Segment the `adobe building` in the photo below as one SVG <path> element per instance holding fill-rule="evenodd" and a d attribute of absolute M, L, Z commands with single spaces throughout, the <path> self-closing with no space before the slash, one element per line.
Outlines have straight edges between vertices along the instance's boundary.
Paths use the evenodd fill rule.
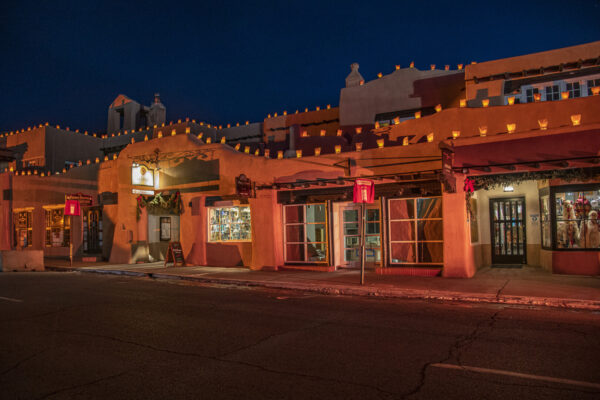
<path fill-rule="evenodd" d="M 80 259 L 102 258 L 116 264 L 164 260 L 170 242 L 180 242 L 188 265 L 243 266 L 253 269 L 303 269 L 329 271 L 360 266 L 360 231 L 365 231 L 366 267 L 382 274 L 471 277 L 484 265 L 533 265 L 558 273 L 597 275 L 600 271 L 600 236 L 597 218 L 600 208 L 600 130 L 598 70 L 592 54 L 600 55 L 600 42 L 564 49 L 450 69 L 421 71 L 411 66 L 365 83 L 355 64 L 340 95 L 340 106 L 268 115 L 262 122 L 217 126 L 191 119 L 140 125 L 140 109 L 121 95 L 110 105 L 126 115 L 116 131 L 86 138 L 97 156 L 70 164 L 62 170 L 33 169 L 17 162 L 16 141 L 4 156 L 14 167 L 0 174 L 6 195 L 2 201 L 2 250 L 41 249 L 46 256 L 65 256 L 67 236 Z M 83 207 L 81 215 L 62 220 L 62 235 L 59 215 L 66 195 L 75 191 L 94 197 L 93 205 Z M 353 202 L 353 183 L 366 178 L 374 181 L 374 194 L 363 219 L 361 206 Z M 528 90 L 537 88 L 529 102 Z M 561 95 L 555 100 L 555 86 Z M 540 67 L 541 58 L 549 63 Z"/>

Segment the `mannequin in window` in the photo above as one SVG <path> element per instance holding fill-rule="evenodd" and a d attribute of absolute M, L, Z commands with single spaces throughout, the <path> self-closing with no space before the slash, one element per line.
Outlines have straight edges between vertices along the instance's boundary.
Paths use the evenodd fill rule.
<path fill-rule="evenodd" d="M 565 200 L 563 203 L 563 222 L 559 223 L 557 231 L 559 243 L 565 248 L 570 248 L 579 247 L 578 243 L 580 238 L 579 229 L 573 204 L 570 200 Z"/>
<path fill-rule="evenodd" d="M 598 212 L 594 210 L 589 213 L 589 218 L 587 222 L 586 237 L 586 248 L 596 248 L 600 247 L 600 233 L 598 217 Z"/>

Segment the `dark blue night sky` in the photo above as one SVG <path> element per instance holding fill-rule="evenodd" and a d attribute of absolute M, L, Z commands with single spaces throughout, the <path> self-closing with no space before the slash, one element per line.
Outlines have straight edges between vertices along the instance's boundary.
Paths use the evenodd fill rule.
<path fill-rule="evenodd" d="M 440 1 L 306 1 L 300 2 L 210 1 L 179 2 L 175 1 L 39 1 L 33 2 L 4 0 L 0 6 L 1 83 L 0 88 L 0 131 L 13 130 L 44 122 L 86 130 L 104 130 L 106 125 L 106 109 L 117 94 L 123 93 L 143 104 L 150 105 L 154 92 L 160 92 L 169 120 L 188 117 L 219 124 L 261 120 L 269 113 L 339 104 L 339 93 L 352 62 L 358 62 L 363 76 L 370 81 L 379 72 L 390 73 L 398 63 L 406 67 L 412 59 L 418 68 L 425 69 L 431 64 L 444 65 L 496 59 L 600 40 L 600 0 Z"/>

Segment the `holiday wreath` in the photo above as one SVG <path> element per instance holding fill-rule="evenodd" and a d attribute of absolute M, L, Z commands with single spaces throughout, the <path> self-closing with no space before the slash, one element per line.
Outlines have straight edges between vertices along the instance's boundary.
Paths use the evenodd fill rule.
<path fill-rule="evenodd" d="M 171 195 L 165 195 L 158 193 L 153 196 L 144 196 L 140 195 L 137 197 L 136 214 L 136 218 L 139 220 L 141 214 L 142 208 L 146 207 L 149 214 L 162 214 L 167 213 L 179 215 L 183 213 L 183 206 L 180 193 L 178 192 Z"/>

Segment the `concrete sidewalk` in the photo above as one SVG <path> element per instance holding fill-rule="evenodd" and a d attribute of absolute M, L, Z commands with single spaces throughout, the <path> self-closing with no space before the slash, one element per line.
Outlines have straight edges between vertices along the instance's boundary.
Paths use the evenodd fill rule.
<path fill-rule="evenodd" d="M 74 263 L 72 268 L 67 261 L 57 260 L 46 260 L 46 269 L 57 271 L 72 271 L 145 277 L 156 279 L 185 280 L 200 283 L 296 290 L 328 294 L 360 296 L 478 302 L 535 306 L 544 306 L 593 311 L 600 311 L 600 277 L 555 275 L 538 268 L 526 267 L 518 269 L 482 268 L 473 279 L 432 278 L 408 276 L 380 275 L 370 272 L 366 273 L 365 286 L 360 286 L 360 271 L 315 272 L 305 271 L 254 271 L 244 268 L 202 267 L 164 267 L 163 262 L 142 264 L 111 265 L 104 263 Z"/>

